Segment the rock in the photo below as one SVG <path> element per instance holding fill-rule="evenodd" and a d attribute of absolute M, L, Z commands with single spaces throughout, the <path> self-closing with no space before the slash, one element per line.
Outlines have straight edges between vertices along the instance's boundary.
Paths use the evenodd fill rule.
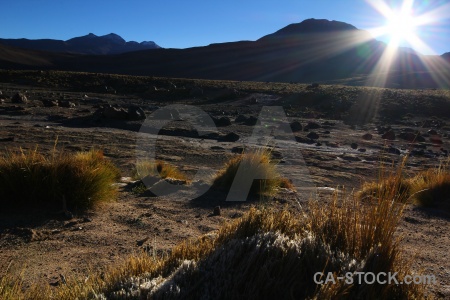
<path fill-rule="evenodd" d="M 59 101 L 47 100 L 41 100 L 42 103 L 44 107 L 55 107 L 59 105 L 58 102 Z"/>
<path fill-rule="evenodd" d="M 213 215 L 216 216 L 220 216 L 221 214 L 221 210 L 220 206 L 216 206 L 215 208 L 214 206 Z"/>
<path fill-rule="evenodd" d="M 105 107 L 102 112 L 103 117 L 110 119 L 113 119 L 124 120 L 128 119 L 128 114 L 123 108 L 119 108 L 108 106 L 110 107 Z"/>
<path fill-rule="evenodd" d="M 241 123 L 246 122 L 248 118 L 244 115 L 238 115 L 235 120 L 236 123 Z"/>
<path fill-rule="evenodd" d="M 230 142 L 237 142 L 235 141 L 239 140 L 240 136 L 232 132 L 229 133 L 223 137 L 222 138 L 223 141 Z"/>
<path fill-rule="evenodd" d="M 362 138 L 362 139 L 367 140 L 372 140 L 373 136 L 371 135 L 373 134 L 367 133 L 363 135 Z"/>
<path fill-rule="evenodd" d="M 318 134 L 314 132 L 309 132 L 311 133 L 308 133 L 307 137 L 311 139 L 315 139 L 314 140 L 319 138 L 319 135 Z"/>
<path fill-rule="evenodd" d="M 395 131 L 390 130 L 386 132 L 382 135 L 383 140 L 384 139 L 391 140 L 395 140 L 396 136 L 394 132 Z"/>
<path fill-rule="evenodd" d="M 213 117 L 213 120 L 216 126 L 219 127 L 223 127 L 231 125 L 231 122 L 229 118 L 228 117 L 224 117 L 218 118 Z"/>
<path fill-rule="evenodd" d="M 12 142 L 16 139 L 13 137 L 9 137 L 5 138 L 0 138 L 0 142 Z"/>
<path fill-rule="evenodd" d="M 244 123 L 244 125 L 251 126 L 257 125 L 256 124 L 258 120 L 256 117 L 252 116 L 250 116 Z"/>
<path fill-rule="evenodd" d="M 14 103 L 20 103 L 24 104 L 28 102 L 28 101 L 27 97 L 23 94 L 22 93 L 18 93 L 16 94 L 11 98 L 11 102 Z"/>
<path fill-rule="evenodd" d="M 316 145 L 318 147 L 322 146 L 322 143 L 318 142 L 314 145 Z"/>
<path fill-rule="evenodd" d="M 321 125 L 315 122 L 307 122 L 309 123 L 305 126 L 304 130 L 307 131 L 311 129 L 316 129 L 321 128 Z"/>
<path fill-rule="evenodd" d="M 325 121 L 322 125 L 322 127 L 330 127 L 335 126 L 335 123 L 329 122 L 330 121 Z"/>
<path fill-rule="evenodd" d="M 235 146 L 237 147 L 233 147 L 231 150 L 232 153 L 236 153 L 240 154 L 244 153 L 245 149 L 245 147 L 243 146 Z"/>
<path fill-rule="evenodd" d="M 386 152 L 392 154 L 400 155 L 401 153 L 402 152 L 398 149 L 394 147 L 390 146 L 391 147 L 387 148 Z"/>
<path fill-rule="evenodd" d="M 434 144 L 439 144 L 439 145 L 443 144 L 443 143 L 442 139 L 438 136 L 433 136 L 431 137 L 430 138 L 430 142 L 432 142 Z"/>
<path fill-rule="evenodd" d="M 315 143 L 314 142 L 314 140 L 307 138 L 299 136 L 295 136 L 296 141 L 300 143 L 311 144 Z"/>
<path fill-rule="evenodd" d="M 359 148 L 358 151 L 363 153 L 367 151 L 366 150 L 365 148 Z"/>
<path fill-rule="evenodd" d="M 425 138 L 418 133 L 410 132 L 402 132 L 399 134 L 399 138 L 403 139 L 410 142 L 424 142 L 425 140 Z"/>
<path fill-rule="evenodd" d="M 128 109 L 128 118 L 131 120 L 141 120 L 146 119 L 146 115 L 142 108 L 137 106 L 130 106 Z"/>
<path fill-rule="evenodd" d="M 300 122 L 296 121 L 294 121 L 290 123 L 290 127 L 293 132 L 303 131 L 302 130 L 303 128 Z"/>
<path fill-rule="evenodd" d="M 353 149 L 357 149 L 358 148 L 358 144 L 356 143 L 351 143 L 351 148 Z"/>
<path fill-rule="evenodd" d="M 60 107 L 69 108 L 77 107 L 76 106 L 76 104 L 72 102 L 68 101 L 61 101 L 61 99 L 58 103 Z"/>
<path fill-rule="evenodd" d="M 436 130 L 432 129 L 431 129 L 427 131 L 428 134 L 433 135 L 437 135 L 438 134 Z"/>

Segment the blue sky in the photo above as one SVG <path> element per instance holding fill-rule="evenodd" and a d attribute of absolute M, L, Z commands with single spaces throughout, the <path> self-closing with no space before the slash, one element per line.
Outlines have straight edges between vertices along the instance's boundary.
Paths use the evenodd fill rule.
<path fill-rule="evenodd" d="M 361 29 L 367 29 L 383 26 L 386 22 L 384 17 L 365 1 L 333 0 L 300 1 L 288 0 L 267 1 L 263 0 L 232 0 L 222 1 L 190 0 L 162 0 L 158 1 L 146 0 L 112 0 L 108 1 L 84 0 L 69 1 L 63 0 L 3 0 L 1 6 L 2 15 L 0 19 L 0 38 L 38 38 L 67 39 L 92 33 L 102 35 L 113 32 L 119 34 L 126 40 L 142 41 L 151 40 L 166 48 L 183 48 L 207 45 L 213 43 L 243 40 L 255 40 L 292 23 L 297 23 L 309 18 L 336 20 L 349 23 Z M 416 1 L 413 6 L 417 14 L 435 10 L 432 24 L 423 25 L 416 33 L 430 49 L 416 49 L 425 54 L 450 52 L 450 1 L 426 0 Z M 385 0 L 390 7 L 398 7 L 403 1 Z M 381 41 L 389 39 L 380 37 Z"/>

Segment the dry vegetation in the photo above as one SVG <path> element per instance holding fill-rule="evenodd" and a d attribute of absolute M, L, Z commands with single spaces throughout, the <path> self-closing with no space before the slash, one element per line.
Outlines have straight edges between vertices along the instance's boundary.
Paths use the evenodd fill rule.
<path fill-rule="evenodd" d="M 112 184 L 116 182 L 119 177 L 119 171 L 113 164 L 104 157 L 101 151 L 94 150 L 72 154 L 63 152 L 57 153 L 55 149 L 51 155 L 43 155 L 37 148 L 33 150 L 25 151 L 21 149 L 17 151 L 8 151 L 0 157 L 0 203 L 3 210 L 18 209 L 22 211 L 28 211 L 34 209 L 45 209 L 56 210 L 69 209 L 73 211 L 80 211 L 91 208 L 102 202 L 114 200 L 116 189 Z"/>
<path fill-rule="evenodd" d="M 278 171 L 275 163 L 271 161 L 270 150 L 261 149 L 256 151 L 242 154 L 233 158 L 227 163 L 225 167 L 217 176 L 214 180 L 214 186 L 229 190 L 234 181 L 239 170 L 241 173 L 242 178 L 258 178 L 253 181 L 249 194 L 250 196 L 259 195 L 273 195 L 279 187 L 292 188 L 293 186 L 286 178 L 282 178 Z"/>
<path fill-rule="evenodd" d="M 7 277 L 3 277 L 1 296 L 6 299 L 141 299 L 146 297 L 196 299 L 203 298 L 257 299 L 266 297 L 326 299 L 348 299 L 358 297 L 366 299 L 419 299 L 423 297 L 423 285 L 371 285 L 357 284 L 349 285 L 344 283 L 317 285 L 312 280 L 316 272 L 333 272 L 335 276 L 342 276 L 347 272 L 399 272 L 399 281 L 407 274 L 412 274 L 402 255 L 398 239 L 394 235 L 404 207 L 388 198 L 380 198 L 372 205 L 362 205 L 357 198 L 348 198 L 335 195 L 328 207 L 311 201 L 309 214 L 303 216 L 287 212 L 253 208 L 239 220 L 223 226 L 216 236 L 203 236 L 196 240 L 186 241 L 175 247 L 170 254 L 160 257 L 145 254 L 131 257 L 120 266 L 115 266 L 103 274 L 92 274 L 84 281 L 68 279 L 66 284 L 57 289 L 32 287 L 21 294 L 20 280 L 13 281 Z"/>

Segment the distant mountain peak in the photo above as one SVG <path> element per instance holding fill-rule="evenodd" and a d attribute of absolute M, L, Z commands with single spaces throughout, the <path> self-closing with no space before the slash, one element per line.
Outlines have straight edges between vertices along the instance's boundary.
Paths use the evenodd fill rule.
<path fill-rule="evenodd" d="M 109 40 L 115 43 L 121 44 L 125 44 L 126 42 L 122 37 L 114 33 L 112 33 L 105 35 L 101 36 L 101 38 L 104 38 Z"/>
<path fill-rule="evenodd" d="M 302 34 L 329 33 L 327 32 L 345 31 L 358 30 L 356 27 L 347 23 L 333 20 L 332 21 L 325 19 L 318 19 L 310 18 L 298 23 L 291 24 L 279 30 L 274 33 L 267 35 L 261 38 L 262 39 L 277 37 L 281 37 L 292 36 Z"/>

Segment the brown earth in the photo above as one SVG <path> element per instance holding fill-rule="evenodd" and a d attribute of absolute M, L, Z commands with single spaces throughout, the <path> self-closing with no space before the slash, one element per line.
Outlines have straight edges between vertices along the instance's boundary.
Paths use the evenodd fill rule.
<path fill-rule="evenodd" d="M 450 147 L 448 120 L 443 118 L 410 115 L 396 119 L 375 118 L 366 123 L 350 124 L 338 118 L 315 118 L 316 114 L 329 115 L 329 111 L 311 111 L 307 114 L 301 107 L 286 106 L 286 97 L 273 93 L 244 92 L 214 89 L 200 97 L 188 96 L 169 102 L 195 105 L 215 117 L 229 117 L 231 125 L 218 128 L 218 133 L 199 138 L 188 123 L 175 120 L 165 127 L 157 142 L 157 158 L 170 162 L 191 176 L 201 169 L 210 168 L 212 174 L 218 170 L 248 142 L 255 127 L 234 122 L 237 115 L 258 116 L 263 106 L 284 105 L 290 121 L 299 121 L 304 127 L 312 121 L 320 127 L 294 132 L 295 138 L 276 146 L 273 152 L 287 178 L 309 183 L 316 188 L 305 191 L 297 186 L 298 192 L 282 189 L 275 197 L 262 202 L 257 199 L 237 203 L 224 201 L 227 193 L 212 189 L 199 198 L 191 199 L 192 191 L 188 188 L 184 191 L 185 201 L 168 196 L 158 197 L 137 193 L 129 179 L 123 178 L 117 201 L 106 204 L 100 209 L 68 217 L 50 212 L 38 212 L 31 214 L 25 210 L 13 214 L 0 212 L 0 269 L 13 274 L 23 273 L 26 283 L 41 282 L 57 286 L 61 281 L 61 275 L 85 277 L 91 271 L 99 271 L 131 254 L 143 251 L 162 254 L 184 239 L 214 232 L 223 224 L 242 215 L 252 205 L 272 205 L 302 212 L 309 197 L 315 197 L 326 204 L 331 189 L 344 187 L 349 194 L 365 181 L 377 179 L 380 166 L 399 162 L 407 153 L 411 154 L 405 169 L 410 174 L 437 165 L 446 158 Z M 110 104 L 123 106 L 136 105 L 142 107 L 148 117 L 159 107 L 167 103 L 133 94 L 122 95 L 102 93 L 88 93 L 38 87 L 4 84 L 2 92 L 4 100 L 0 107 L 0 149 L 33 149 L 37 146 L 49 153 L 57 140 L 57 149 L 76 151 L 98 148 L 121 169 L 123 177 L 131 176 L 136 159 L 143 151 L 137 145 L 147 145 L 148 141 L 138 134 L 143 121 L 112 120 L 95 113 L 102 105 Z M 412 260 L 413 269 L 437 276 L 437 283 L 427 288 L 437 298 L 450 298 L 450 242 L 448 233 L 450 213 L 436 209 L 425 209 L 409 206 L 398 229 L 405 251 Z M 404 130 L 419 131 L 425 141 L 412 143 L 399 137 Z M 73 107 L 44 107 L 42 100 L 74 102 Z M 25 104 L 10 103 L 14 93 L 26 91 L 29 102 Z M 392 141 L 381 138 L 388 125 L 396 135 Z M 231 132 L 239 135 L 239 140 L 232 142 L 220 138 Z M 213 209 L 221 205 L 221 215 L 213 215 Z M 319 136 L 312 141 L 308 137 L 312 131 Z M 373 136 L 369 141 L 362 137 L 367 132 Z M 266 145 L 266 140 L 259 140 L 260 145 Z M 208 178 L 204 178 L 200 184 L 205 184 Z M 289 160 L 295 151 L 295 159 Z"/>

